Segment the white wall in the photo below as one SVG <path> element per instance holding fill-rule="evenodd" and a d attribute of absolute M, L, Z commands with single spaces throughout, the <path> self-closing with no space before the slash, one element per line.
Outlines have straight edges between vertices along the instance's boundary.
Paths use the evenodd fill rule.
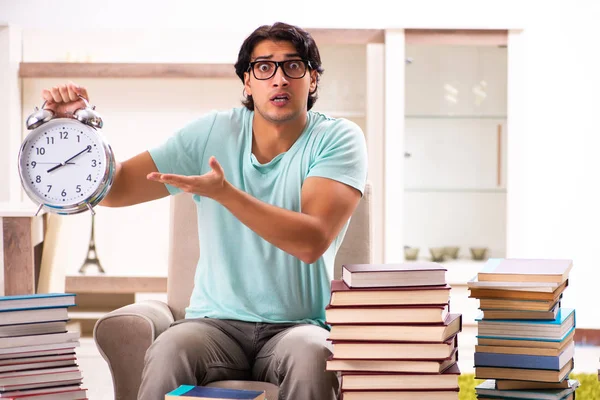
<path fill-rule="evenodd" d="M 212 2 L 189 0 L 174 0 L 169 2 L 134 0 L 105 0 L 100 4 L 91 0 L 64 0 L 52 2 L 41 0 L 0 0 L 0 19 L 18 23 L 26 27 L 71 29 L 146 28 L 153 30 L 184 29 L 248 33 L 258 25 L 279 20 L 308 27 L 413 28 L 497 28 L 501 29 L 522 27 L 531 15 L 542 13 L 558 0 L 543 3 L 543 8 L 535 4 L 529 8 L 518 0 L 495 1 L 461 0 L 450 1 L 438 0 L 423 0 L 416 2 L 397 2 L 393 4 L 385 0 L 357 1 L 331 0 L 314 3 L 294 3 L 284 2 L 269 4 L 258 3 L 254 5 L 242 0 Z"/>
<path fill-rule="evenodd" d="M 598 278 L 597 227 L 600 223 L 600 193 L 597 189 L 599 162 L 597 150 L 600 146 L 596 116 L 600 107 L 598 95 L 600 88 L 600 61 L 596 50 L 600 29 L 597 23 L 600 12 L 600 4 L 583 6 L 583 1 L 549 8 L 543 18 L 534 19 L 512 49 L 509 42 L 509 63 L 521 63 L 522 68 L 515 72 L 516 85 L 522 86 L 523 90 L 518 96 L 509 92 L 509 128 L 510 132 L 508 174 L 508 253 L 512 256 L 535 257 L 563 257 L 575 259 L 570 288 L 565 293 L 563 305 L 577 307 L 577 324 L 581 327 L 600 327 L 600 316 L 597 311 L 598 293 L 597 284 Z"/>
<path fill-rule="evenodd" d="M 251 8 L 244 2 L 177 2 L 149 4 L 141 1 L 106 1 L 101 4 L 70 0 L 61 2 L 0 0 L 0 20 L 17 23 L 25 29 L 86 29 L 110 27 L 133 28 L 143 27 L 159 31 L 169 28 L 211 29 L 246 33 L 260 23 L 284 20 L 309 27 L 436 28 L 507 28 L 524 29 L 523 33 L 509 45 L 509 66 L 517 82 L 509 93 L 509 128 L 510 134 L 507 191 L 507 251 L 509 256 L 538 257 L 569 257 L 575 260 L 571 286 L 566 293 L 564 304 L 576 304 L 578 308 L 578 327 L 600 327 L 600 318 L 596 318 L 598 249 L 596 229 L 600 224 L 600 192 L 596 189 L 600 167 L 598 125 L 595 116 L 599 110 L 600 64 L 596 51 L 600 34 L 600 3 L 593 1 L 554 1 L 525 3 L 514 1 L 426 1 L 393 3 L 374 1 L 355 5 L 340 1 L 324 2 L 299 7 L 283 1 L 272 7 Z M 138 43 L 124 42 L 131 49 Z M 237 5 L 244 12 L 232 12 Z"/>
<path fill-rule="evenodd" d="M 18 175 L 17 158 L 21 142 L 15 135 L 10 135 L 9 132 L 17 132 L 21 123 L 19 109 L 21 102 L 21 93 L 18 75 L 19 63 L 22 58 L 22 39 L 21 30 L 0 23 L 0 48 L 4 50 L 0 52 L 0 176 L 0 202 L 20 201 L 20 184 Z"/>

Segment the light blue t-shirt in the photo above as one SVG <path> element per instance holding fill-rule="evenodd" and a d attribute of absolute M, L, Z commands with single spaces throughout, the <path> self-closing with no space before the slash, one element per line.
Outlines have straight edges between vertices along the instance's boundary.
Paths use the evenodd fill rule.
<path fill-rule="evenodd" d="M 306 322 L 325 326 L 325 310 L 330 298 L 330 283 L 333 278 L 334 258 L 348 227 L 348 222 L 318 262 L 308 264 L 272 245 L 243 224 L 224 207 L 212 199 L 193 195 L 198 211 L 199 240 L 201 248 L 190 305 L 186 308 L 186 318 L 198 318 L 205 317 L 269 323 Z M 214 155 L 224 169 L 225 177 L 232 185 L 266 203 L 297 212 L 301 212 L 301 189 L 305 179 L 312 176 L 329 178 L 346 184 L 363 192 L 367 176 L 367 152 L 364 134 L 356 124 L 344 119 L 335 119 L 309 110 L 307 124 L 301 135 L 288 151 L 280 154 L 266 164 L 260 164 L 252 153 L 252 122 L 254 113 L 242 106 L 228 111 L 212 112 L 190 123 L 160 146 L 149 151 L 160 173 L 188 175 L 201 175 L 210 171 L 208 164 L 209 157 Z M 180 190 L 167 184 L 168 191 L 174 195 Z"/>

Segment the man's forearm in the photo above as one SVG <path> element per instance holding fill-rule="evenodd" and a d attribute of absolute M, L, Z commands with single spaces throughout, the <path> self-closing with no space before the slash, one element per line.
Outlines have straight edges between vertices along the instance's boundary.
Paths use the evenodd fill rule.
<path fill-rule="evenodd" d="M 114 207 L 118 204 L 114 199 L 119 197 L 119 193 L 121 190 L 120 185 L 121 187 L 121 182 L 120 175 L 122 175 L 122 165 L 118 160 L 115 164 L 115 171 L 113 179 L 113 183 L 111 188 L 104 198 L 99 204 L 106 207 Z"/>
<path fill-rule="evenodd" d="M 100 205 L 110 207 L 120 207 L 133 205 L 161 198 L 167 196 L 169 192 L 164 184 L 151 181 L 147 179 L 147 174 L 158 171 L 156 165 L 148 152 L 144 152 L 124 162 L 117 162 L 113 186 Z"/>
<path fill-rule="evenodd" d="M 306 263 L 313 263 L 320 257 L 329 245 L 325 232 L 318 219 L 309 215 L 284 209 L 261 201 L 226 182 L 223 194 L 217 200 L 244 224 L 264 239 L 284 251 L 293 255 Z"/>

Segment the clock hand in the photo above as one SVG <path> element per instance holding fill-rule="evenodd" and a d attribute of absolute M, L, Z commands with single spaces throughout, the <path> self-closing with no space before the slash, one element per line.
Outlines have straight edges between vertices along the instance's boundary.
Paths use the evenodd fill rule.
<path fill-rule="evenodd" d="M 47 173 L 49 173 L 65 165 L 70 161 L 77 157 L 78 156 L 91 149 L 91 146 L 89 145 L 81 151 L 69 158 L 65 161 L 47 170 Z"/>
<path fill-rule="evenodd" d="M 61 163 L 51 162 L 36 162 L 36 164 L 49 164 L 56 165 Z M 67 162 L 64 164 L 75 165 L 75 163 L 73 162 Z"/>

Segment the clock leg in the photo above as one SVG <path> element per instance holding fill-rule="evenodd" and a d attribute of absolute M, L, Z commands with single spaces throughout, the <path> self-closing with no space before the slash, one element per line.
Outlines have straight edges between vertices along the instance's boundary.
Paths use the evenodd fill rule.
<path fill-rule="evenodd" d="M 93 215 L 95 215 L 95 212 L 92 207 L 89 203 L 86 203 L 86 205 L 89 210 L 92 214 Z"/>

